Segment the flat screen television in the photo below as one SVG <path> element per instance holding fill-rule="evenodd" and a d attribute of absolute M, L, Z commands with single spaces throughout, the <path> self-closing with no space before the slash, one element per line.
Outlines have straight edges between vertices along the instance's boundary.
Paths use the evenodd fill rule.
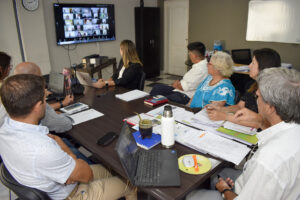
<path fill-rule="evenodd" d="M 56 33 L 57 45 L 64 45 L 82 43 L 94 42 L 116 40 L 115 33 L 114 6 L 113 4 L 67 4 L 53 3 L 55 19 Z"/>

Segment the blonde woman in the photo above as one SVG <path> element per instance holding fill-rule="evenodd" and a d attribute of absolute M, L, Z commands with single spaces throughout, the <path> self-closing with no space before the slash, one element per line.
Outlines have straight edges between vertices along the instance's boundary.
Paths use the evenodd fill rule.
<path fill-rule="evenodd" d="M 142 72 L 142 64 L 138 56 L 135 45 L 132 41 L 128 40 L 123 40 L 120 45 L 120 54 L 122 58 L 119 64 L 118 70 L 117 71 L 109 80 L 105 81 L 103 79 L 99 79 L 96 83 L 93 84 L 94 87 L 101 88 L 111 86 L 121 86 L 130 89 L 137 89 L 141 78 Z"/>
<path fill-rule="evenodd" d="M 192 108 L 202 108 L 208 104 L 213 104 L 217 105 L 222 106 L 234 105 L 235 93 L 235 89 L 230 80 L 229 79 L 232 73 L 232 69 L 233 63 L 231 56 L 229 54 L 222 52 L 216 52 L 211 58 L 207 65 L 209 75 L 200 83 L 193 97 L 190 101 L 188 105 Z"/>

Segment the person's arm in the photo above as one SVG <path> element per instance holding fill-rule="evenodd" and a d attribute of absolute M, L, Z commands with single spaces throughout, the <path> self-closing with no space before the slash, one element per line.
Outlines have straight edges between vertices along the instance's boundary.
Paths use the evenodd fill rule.
<path fill-rule="evenodd" d="M 238 102 L 238 104 L 230 106 L 220 108 L 222 109 L 220 110 L 226 113 L 234 113 L 239 110 L 245 107 L 245 102 L 241 100 L 241 101 Z"/>
<path fill-rule="evenodd" d="M 77 159 L 76 155 L 74 154 L 73 153 L 63 141 L 60 137 L 57 136 L 52 134 L 48 134 L 48 138 L 49 137 L 56 141 L 56 142 L 61 148 L 64 152 L 65 152 L 75 160 Z"/>
<path fill-rule="evenodd" d="M 236 196 L 237 198 L 237 194 L 232 191 L 233 184 L 234 184 L 232 180 L 229 178 L 226 179 L 226 182 L 223 178 L 219 178 L 219 180 L 217 184 L 216 185 L 217 190 L 221 193 L 223 192 L 224 194 L 224 199 L 227 200 L 233 200 Z"/>
<path fill-rule="evenodd" d="M 64 107 L 70 104 L 74 101 L 74 96 L 72 95 L 67 95 L 62 102 L 63 107 Z M 60 102 L 55 102 L 57 103 L 48 104 L 55 110 L 57 110 L 62 107 L 61 106 Z"/>
<path fill-rule="evenodd" d="M 62 114 L 58 114 L 54 111 L 52 107 L 47 104 L 46 105 L 46 109 L 44 117 L 41 121 L 41 124 L 44 126 L 48 127 L 49 130 L 58 133 L 62 133 L 72 129 L 72 119 L 67 116 L 68 115 Z"/>
<path fill-rule="evenodd" d="M 236 123 L 243 125 L 252 127 L 257 128 L 265 129 L 271 126 L 270 125 L 265 119 L 263 119 L 261 115 L 250 110 L 246 108 L 243 108 L 235 113 L 232 119 L 233 122 Z"/>
<path fill-rule="evenodd" d="M 173 88 L 183 91 L 183 89 L 180 81 L 178 80 L 174 81 L 174 83 L 172 85 Z"/>
<path fill-rule="evenodd" d="M 77 158 L 68 147 L 62 140 L 61 138 L 55 135 L 49 134 L 48 135 L 49 137 L 56 141 L 60 148 L 75 160 L 75 167 L 72 172 L 65 184 L 71 184 L 77 182 L 88 183 L 89 181 L 93 179 L 93 173 L 90 167 L 84 160 L 78 159 Z"/>
<path fill-rule="evenodd" d="M 218 120 L 223 120 L 230 121 L 236 123 L 232 120 L 234 120 L 233 113 L 237 111 L 240 107 L 244 106 L 244 102 L 242 101 L 240 101 L 237 105 L 229 106 L 226 107 L 214 104 L 209 104 L 204 107 L 207 109 L 208 115 L 211 120 L 220 121 Z"/>

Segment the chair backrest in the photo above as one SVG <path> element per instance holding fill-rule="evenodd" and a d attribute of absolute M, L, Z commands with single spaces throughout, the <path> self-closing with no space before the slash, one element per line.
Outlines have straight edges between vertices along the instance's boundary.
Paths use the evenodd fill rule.
<path fill-rule="evenodd" d="M 14 192 L 20 199 L 25 200 L 50 200 L 49 196 L 44 192 L 37 189 L 32 188 L 22 185 L 15 180 L 6 168 L 4 164 L 5 163 L 1 163 L 0 172 L 0 179 L 3 184 L 8 188 Z"/>
<path fill-rule="evenodd" d="M 146 77 L 146 73 L 143 71 L 142 70 L 141 76 L 140 83 L 139 81 L 138 89 L 142 91 L 144 90 L 144 86 Z"/>
<path fill-rule="evenodd" d="M 251 54 L 251 50 L 249 49 L 233 49 L 232 51 L 231 49 L 232 58 L 234 62 L 238 64 L 242 64 L 249 65 L 252 61 Z"/>

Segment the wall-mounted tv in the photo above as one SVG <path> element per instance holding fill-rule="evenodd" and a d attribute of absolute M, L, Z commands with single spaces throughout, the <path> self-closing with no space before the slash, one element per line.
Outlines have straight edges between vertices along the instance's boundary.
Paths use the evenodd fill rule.
<path fill-rule="evenodd" d="M 56 33 L 57 45 L 64 45 L 81 43 L 96 42 L 103 41 L 116 40 L 115 33 L 114 6 L 113 4 L 67 4 L 53 3 L 55 19 Z"/>

